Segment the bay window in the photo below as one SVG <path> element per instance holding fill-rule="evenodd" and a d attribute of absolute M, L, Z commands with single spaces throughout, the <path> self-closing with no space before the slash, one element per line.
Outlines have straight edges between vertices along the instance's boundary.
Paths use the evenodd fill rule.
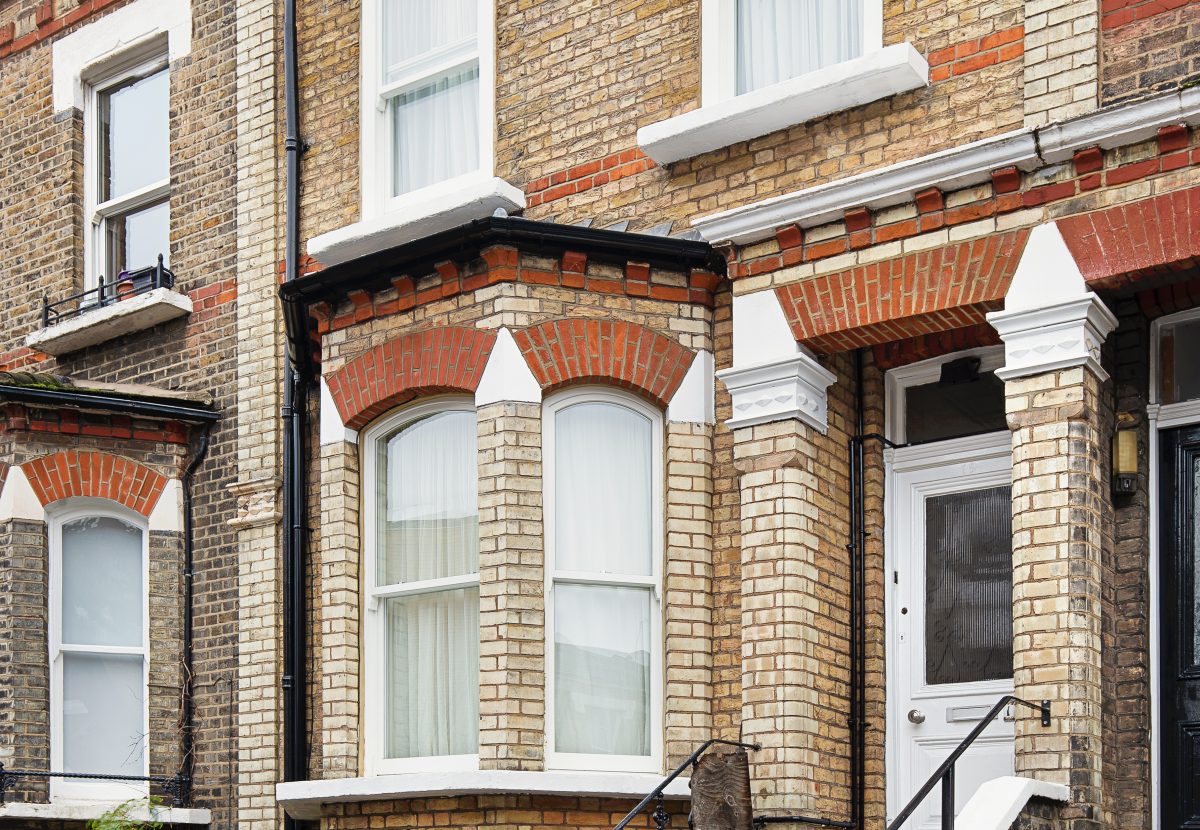
<path fill-rule="evenodd" d="M 547 403 L 544 423 L 547 574 L 547 766 L 561 768 L 658 771 L 661 765 L 661 689 L 662 427 L 661 414 L 631 396 L 596 389 L 561 395 Z"/>
<path fill-rule="evenodd" d="M 479 711 L 479 605 L 476 416 L 472 402 L 440 403 L 412 407 L 387 418 L 363 433 L 367 612 L 368 759 L 376 773 L 476 766 Z"/>
<path fill-rule="evenodd" d="M 50 524 L 51 555 L 50 632 L 52 770 L 66 772 L 137 776 L 147 776 L 148 591 L 146 530 L 140 517 L 91 505 L 59 514 Z M 128 798 L 145 792 L 144 783 L 51 779 L 52 796 L 67 798 Z"/>

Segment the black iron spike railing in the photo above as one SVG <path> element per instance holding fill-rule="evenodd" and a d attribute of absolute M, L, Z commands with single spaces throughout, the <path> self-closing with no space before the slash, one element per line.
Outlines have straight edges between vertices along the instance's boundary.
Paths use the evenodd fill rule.
<path fill-rule="evenodd" d="M 174 288 L 175 276 L 164 264 L 163 254 L 159 254 L 155 265 L 122 273 L 119 278 L 105 282 L 105 276 L 100 276 L 96 287 L 51 302 L 48 295 L 43 295 L 42 310 L 42 327 L 46 328 L 94 309 L 110 305 L 124 299 L 146 293 L 159 288 Z"/>
<path fill-rule="evenodd" d="M 185 807 L 191 797 L 191 779 L 181 772 L 171 776 L 135 776 L 93 773 L 76 773 L 30 770 L 9 770 L 0 762 L 0 805 L 4 805 L 8 791 L 14 787 L 19 779 L 40 778 L 60 778 L 84 780 L 141 783 L 156 785 L 170 798 L 172 807 Z"/>
<path fill-rule="evenodd" d="M 929 778 L 892 822 L 887 826 L 887 830 L 898 830 L 911 816 L 936 785 L 941 784 L 941 830 L 955 830 L 955 765 L 958 760 L 999 714 L 1010 704 L 1020 704 L 1040 713 L 1042 727 L 1048 727 L 1051 721 L 1050 700 L 1042 700 L 1039 705 L 1012 695 L 1006 695 L 1000 699 Z"/>

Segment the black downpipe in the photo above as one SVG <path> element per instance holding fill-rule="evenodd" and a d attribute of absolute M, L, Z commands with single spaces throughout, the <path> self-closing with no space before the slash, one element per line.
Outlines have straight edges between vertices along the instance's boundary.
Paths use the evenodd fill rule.
<path fill-rule="evenodd" d="M 307 776 L 306 679 L 305 627 L 306 623 L 304 493 L 305 470 L 304 447 L 306 400 L 306 379 L 309 361 L 306 327 L 294 304 L 287 304 L 284 309 L 289 331 L 289 346 L 285 365 L 282 416 L 284 432 L 283 449 L 283 604 L 284 644 L 282 690 L 284 697 L 284 781 L 304 780 Z M 298 274 L 299 248 L 299 156 L 301 151 L 298 108 L 296 18 L 296 0 L 284 0 L 285 153 L 286 157 L 285 205 L 285 284 L 294 281 Z M 285 827 L 294 828 L 298 821 L 285 814 Z"/>
<path fill-rule="evenodd" d="M 193 476 L 206 457 L 209 449 L 212 424 L 208 423 L 203 429 L 198 449 L 184 471 L 182 478 L 182 491 L 184 519 L 183 651 L 182 658 L 184 677 L 182 712 L 183 775 L 186 787 L 190 790 L 194 782 L 195 753 L 194 720 L 194 607 L 194 537 Z M 189 803 L 191 797 L 184 797 Z"/>

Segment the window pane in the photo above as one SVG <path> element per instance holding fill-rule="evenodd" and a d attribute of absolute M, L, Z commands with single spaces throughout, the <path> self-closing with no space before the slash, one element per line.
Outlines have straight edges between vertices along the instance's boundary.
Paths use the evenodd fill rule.
<path fill-rule="evenodd" d="M 380 586 L 468 574 L 478 571 L 478 536 L 476 418 L 474 411 L 452 411 L 433 415 L 405 427 L 385 441 L 378 442 L 377 481 L 377 581 Z"/>
<path fill-rule="evenodd" d="M 479 588 L 463 589 L 385 600 L 387 694 L 386 699 L 386 753 L 389 758 L 419 757 L 475 753 L 477 749 L 479 693 Z"/>
<path fill-rule="evenodd" d="M 397 66 L 432 50 L 460 42 L 475 36 L 478 24 L 478 0 L 385 0 L 383 9 L 384 29 L 384 84 L 390 83 L 398 79 Z"/>
<path fill-rule="evenodd" d="M 106 517 L 90 517 L 65 523 L 62 528 L 62 641 L 66 644 L 142 647 L 143 643 L 143 543 L 141 530 L 118 519 Z"/>
<path fill-rule="evenodd" d="M 100 145 L 103 168 L 101 179 L 101 202 L 122 196 L 169 177 L 168 71 L 164 69 L 149 76 L 106 91 L 100 95 Z"/>
<path fill-rule="evenodd" d="M 1160 348 L 1162 384 L 1161 400 L 1164 404 L 1200 399 L 1200 371 L 1195 370 L 1200 363 L 1200 319 L 1165 326 L 1162 331 Z"/>
<path fill-rule="evenodd" d="M 907 388 L 904 393 L 906 440 L 911 443 L 918 443 L 997 431 L 1006 430 L 1004 384 L 993 372 L 982 372 L 976 381 L 946 385 L 935 383 Z"/>
<path fill-rule="evenodd" d="M 394 97 L 391 102 L 393 129 L 393 195 L 399 195 L 479 169 L 479 73 L 477 65 Z"/>
<path fill-rule="evenodd" d="M 1012 583 L 1011 486 L 1004 486 L 932 497 L 926 499 L 926 603 L 925 614 L 926 684 L 943 684 L 1012 678 Z"/>
<path fill-rule="evenodd" d="M 863 50 L 863 0 L 737 0 L 737 90 L 739 94 L 766 86 L 860 56 Z"/>
<path fill-rule="evenodd" d="M 651 589 L 559 584 L 554 586 L 555 678 L 555 749 L 559 752 L 645 756 L 650 754 L 650 649 L 652 594 Z"/>
<path fill-rule="evenodd" d="M 652 511 L 652 423 L 647 417 L 623 406 L 600 402 L 577 404 L 558 411 L 555 417 L 555 567 L 559 570 L 651 575 L 652 571 L 653 532 Z"/>
<path fill-rule="evenodd" d="M 106 249 L 108 254 L 107 273 L 113 280 L 118 279 L 122 271 L 131 271 L 155 265 L 159 254 L 163 255 L 165 265 L 169 265 L 169 202 L 163 202 L 126 213 L 106 218 L 106 230 L 108 237 Z"/>
<path fill-rule="evenodd" d="M 144 757 L 145 746 L 144 665 L 142 656 L 63 653 L 64 772 L 143 775 L 145 770 Z"/>

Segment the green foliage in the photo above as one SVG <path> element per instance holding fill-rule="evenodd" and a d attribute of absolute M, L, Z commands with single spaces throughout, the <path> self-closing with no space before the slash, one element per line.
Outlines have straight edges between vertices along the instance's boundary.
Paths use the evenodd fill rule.
<path fill-rule="evenodd" d="M 85 823 L 88 830 L 163 830 L 163 822 L 158 819 L 158 810 L 162 805 L 162 799 L 157 796 L 131 799 L 115 806 L 98 817 Z M 148 818 L 144 820 L 133 815 L 144 810 L 148 813 Z"/>

